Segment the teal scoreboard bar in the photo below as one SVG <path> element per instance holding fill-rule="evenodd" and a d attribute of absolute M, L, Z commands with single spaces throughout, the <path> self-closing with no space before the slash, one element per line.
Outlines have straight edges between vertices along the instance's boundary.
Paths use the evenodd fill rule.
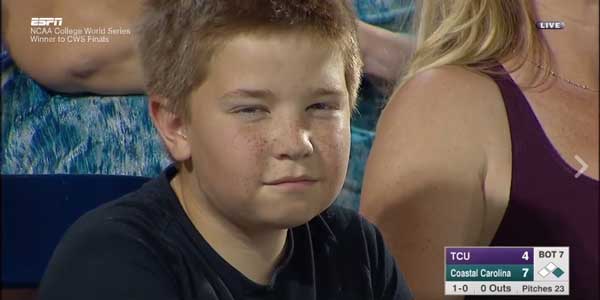
<path fill-rule="evenodd" d="M 445 247 L 445 295 L 499 295 L 532 296 L 569 295 L 569 247 Z"/>

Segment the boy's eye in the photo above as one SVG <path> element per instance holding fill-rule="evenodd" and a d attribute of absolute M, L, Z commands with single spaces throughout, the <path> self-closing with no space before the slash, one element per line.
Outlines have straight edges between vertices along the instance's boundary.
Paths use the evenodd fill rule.
<path fill-rule="evenodd" d="M 243 107 L 233 110 L 233 113 L 242 114 L 246 114 L 248 115 L 266 112 L 268 111 L 264 108 L 255 106 L 250 106 L 252 107 Z"/>
<path fill-rule="evenodd" d="M 252 105 L 254 106 L 240 106 L 231 110 L 232 114 L 241 120 L 247 121 L 251 122 L 261 120 L 268 116 L 269 111 L 266 107 L 262 106 L 258 106 Z"/>
<path fill-rule="evenodd" d="M 334 110 L 338 108 L 330 104 L 326 103 L 316 103 L 309 106 L 308 109 L 325 110 Z"/>

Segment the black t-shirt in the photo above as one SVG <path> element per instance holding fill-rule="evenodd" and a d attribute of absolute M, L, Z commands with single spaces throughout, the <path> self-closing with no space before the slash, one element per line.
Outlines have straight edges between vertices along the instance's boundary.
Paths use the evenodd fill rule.
<path fill-rule="evenodd" d="M 345 299 L 412 299 L 403 277 L 385 246 L 381 235 L 376 227 L 351 210 L 333 206 L 307 223 L 289 230 L 283 259 L 276 269 L 268 286 L 254 283 L 230 265 L 210 247 L 188 218 L 169 183 L 177 171 L 170 166 L 157 178 L 149 182 L 137 191 L 102 206 L 81 217 L 67 232 L 55 251 L 41 284 L 39 295 L 41 300 L 94 299 L 102 300 L 137 299 L 145 300 L 160 299 L 302 299 Z"/>

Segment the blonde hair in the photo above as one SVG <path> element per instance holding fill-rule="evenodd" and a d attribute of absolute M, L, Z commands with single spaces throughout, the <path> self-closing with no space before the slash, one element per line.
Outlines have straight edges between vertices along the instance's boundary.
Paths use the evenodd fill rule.
<path fill-rule="evenodd" d="M 351 107 L 355 106 L 362 65 L 358 44 L 357 31 L 354 12 L 346 0 L 176 0 L 148 0 L 146 4 L 142 20 L 138 26 L 139 39 L 138 46 L 141 56 L 147 93 L 164 97 L 167 101 L 166 106 L 174 113 L 189 118 L 187 96 L 206 79 L 210 60 L 223 45 L 237 35 L 247 33 L 267 33 L 301 31 L 319 38 L 329 46 L 334 46 L 344 59 L 345 77 L 349 93 Z"/>
<path fill-rule="evenodd" d="M 410 65 L 400 83 L 402 85 L 419 73 L 434 68 L 446 65 L 461 65 L 480 72 L 491 73 L 489 69 L 497 62 L 501 62 L 513 59 L 517 62 L 512 70 L 520 68 L 525 62 L 529 61 L 539 66 L 549 66 L 550 60 L 549 52 L 546 45 L 537 31 L 533 4 L 527 0 L 429 0 L 421 2 L 421 13 L 415 25 L 417 29 L 417 42 L 416 49 Z M 543 80 L 549 76 L 549 71 L 540 69 L 543 73 Z"/>

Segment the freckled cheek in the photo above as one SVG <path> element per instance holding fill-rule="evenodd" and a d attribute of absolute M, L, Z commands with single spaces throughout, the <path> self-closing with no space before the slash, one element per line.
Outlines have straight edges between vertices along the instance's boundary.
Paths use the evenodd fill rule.
<path fill-rule="evenodd" d="M 344 126 L 344 123 L 336 126 L 327 128 L 323 130 L 320 130 L 313 135 L 314 140 L 324 161 L 327 166 L 327 171 L 333 174 L 339 174 L 346 171 L 349 157 L 350 145 L 350 131 L 349 126 Z"/>
<path fill-rule="evenodd" d="M 231 156 L 229 162 L 230 168 L 234 174 L 242 174 L 242 176 L 237 176 L 242 182 L 241 183 L 249 187 L 254 185 L 262 179 L 262 173 L 265 167 L 267 152 L 267 141 L 263 134 L 252 132 L 243 132 L 243 131 L 234 135 L 234 136 L 231 140 L 231 144 L 224 146 L 230 149 Z"/>

